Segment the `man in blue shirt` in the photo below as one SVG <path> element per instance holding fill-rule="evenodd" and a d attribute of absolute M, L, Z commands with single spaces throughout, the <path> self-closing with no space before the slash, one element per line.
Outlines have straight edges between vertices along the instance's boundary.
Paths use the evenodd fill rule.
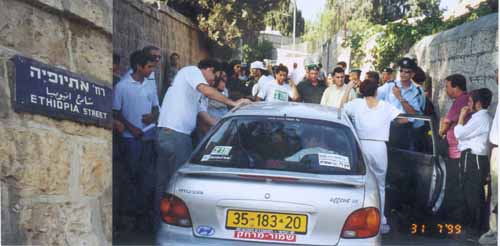
<path fill-rule="evenodd" d="M 399 62 L 400 72 L 400 80 L 386 83 L 378 88 L 377 93 L 377 98 L 380 100 L 384 100 L 390 103 L 405 113 L 410 114 L 422 114 L 422 107 L 424 102 L 422 102 L 422 92 L 413 84 L 412 79 L 414 77 L 417 65 L 411 58 L 404 58 Z M 423 126 L 424 122 L 420 120 L 410 120 L 410 123 L 396 124 L 392 127 L 397 131 L 393 135 L 391 132 L 391 139 L 393 139 L 395 145 L 405 149 L 414 149 L 414 141 L 408 141 L 408 139 L 415 140 L 414 134 L 415 130 L 412 128 L 418 128 Z"/>
<path fill-rule="evenodd" d="M 156 90 L 152 90 L 147 79 L 152 72 L 155 66 L 155 59 L 143 51 L 139 50 L 131 54 L 130 61 L 132 73 L 124 76 L 121 80 L 115 87 L 112 107 L 115 119 L 122 123 L 125 127 L 122 136 L 123 145 L 124 149 L 126 169 L 125 173 L 128 177 L 127 185 L 122 190 L 131 198 L 129 206 L 136 212 L 136 218 L 140 218 L 150 213 L 153 195 L 153 185 L 151 182 L 154 170 L 154 146 L 155 126 L 154 124 L 157 120 L 159 112 L 159 104 Z"/>

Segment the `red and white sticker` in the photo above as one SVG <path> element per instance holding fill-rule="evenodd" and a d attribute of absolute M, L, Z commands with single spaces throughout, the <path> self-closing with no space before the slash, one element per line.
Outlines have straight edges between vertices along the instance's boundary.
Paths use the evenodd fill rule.
<path fill-rule="evenodd" d="M 296 242 L 296 235 L 294 234 L 268 233 L 270 232 L 255 232 L 239 231 L 235 231 L 234 234 L 234 238 L 248 239 L 263 240 L 273 241 L 288 242 Z"/>

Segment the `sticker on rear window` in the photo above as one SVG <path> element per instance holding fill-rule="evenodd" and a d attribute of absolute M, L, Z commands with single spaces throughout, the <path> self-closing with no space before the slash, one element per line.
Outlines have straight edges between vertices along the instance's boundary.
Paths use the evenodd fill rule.
<path fill-rule="evenodd" d="M 201 159 L 202 163 L 204 161 L 206 161 L 210 160 L 211 155 L 207 154 L 209 155 L 203 155 Z"/>
<path fill-rule="evenodd" d="M 349 161 L 349 158 L 345 156 L 334 154 L 318 153 L 318 155 L 319 165 L 324 166 L 334 167 L 348 170 L 352 170 L 351 169 Z"/>
<path fill-rule="evenodd" d="M 227 156 L 228 156 L 232 148 L 232 146 L 215 146 L 210 155 Z"/>

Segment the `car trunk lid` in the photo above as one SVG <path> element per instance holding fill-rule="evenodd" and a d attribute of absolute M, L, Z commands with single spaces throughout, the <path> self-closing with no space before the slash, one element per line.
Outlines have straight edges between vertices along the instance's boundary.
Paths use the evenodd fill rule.
<path fill-rule="evenodd" d="M 190 211 L 195 236 L 254 241 L 263 242 L 277 242 L 322 245 L 332 245 L 338 242 L 344 222 L 352 212 L 362 207 L 364 198 L 364 188 L 365 176 L 329 175 L 322 175 L 266 170 L 258 170 L 214 167 L 198 165 L 186 165 L 180 169 L 175 189 L 175 194 L 185 201 Z M 214 233 L 205 233 L 213 229 Z"/>

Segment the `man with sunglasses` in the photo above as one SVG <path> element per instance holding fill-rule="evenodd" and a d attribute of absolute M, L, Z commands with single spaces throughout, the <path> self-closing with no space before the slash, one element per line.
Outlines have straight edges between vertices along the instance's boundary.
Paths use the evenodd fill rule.
<path fill-rule="evenodd" d="M 404 57 L 398 64 L 400 68 L 400 80 L 387 83 L 379 87 L 377 91 L 377 98 L 389 102 L 397 108 L 405 113 L 412 114 L 422 114 L 421 109 L 423 105 L 421 91 L 413 84 L 412 79 L 414 77 L 417 66 L 414 60 Z M 395 132 L 390 134 L 392 139 L 389 141 L 401 148 L 412 150 L 415 148 L 415 142 L 414 129 L 421 127 L 424 122 L 417 120 L 409 120 L 411 123 L 395 124 L 392 128 Z"/>

